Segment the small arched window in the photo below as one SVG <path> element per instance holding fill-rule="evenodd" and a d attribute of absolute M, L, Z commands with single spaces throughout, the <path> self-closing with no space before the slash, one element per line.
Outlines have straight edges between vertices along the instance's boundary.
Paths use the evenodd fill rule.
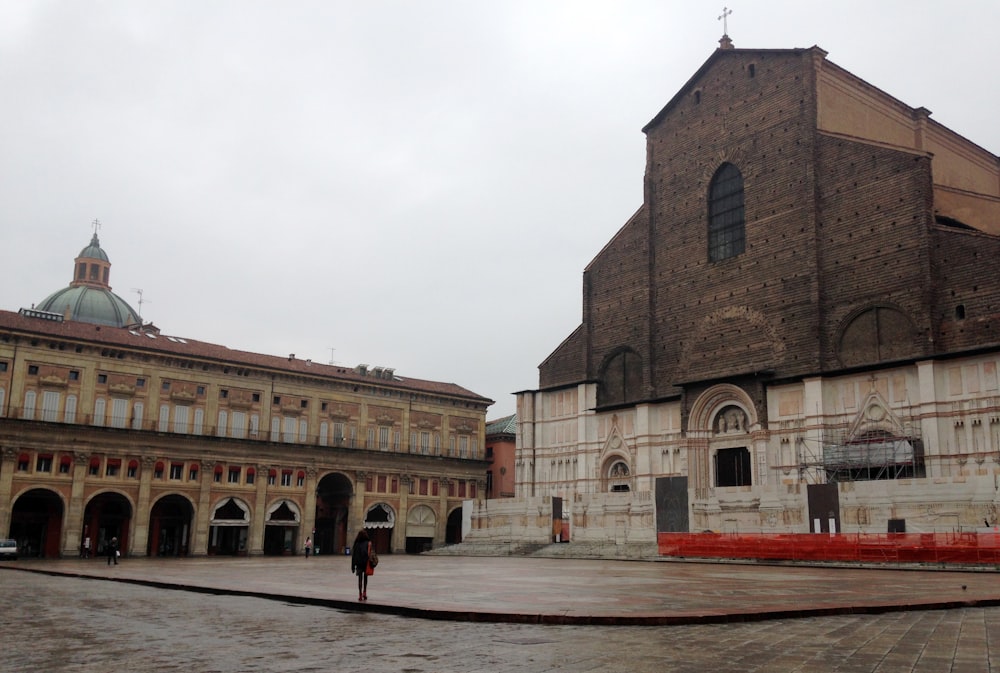
<path fill-rule="evenodd" d="M 743 177 L 739 170 L 732 163 L 724 163 L 715 174 L 709 186 L 709 210 L 708 253 L 710 261 L 718 261 L 730 258 L 743 253 L 745 248 L 744 194 Z"/>

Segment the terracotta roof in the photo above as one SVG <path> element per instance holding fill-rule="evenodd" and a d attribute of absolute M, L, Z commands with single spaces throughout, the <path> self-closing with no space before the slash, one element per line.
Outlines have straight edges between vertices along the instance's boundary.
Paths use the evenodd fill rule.
<path fill-rule="evenodd" d="M 352 368 L 322 364 L 304 359 L 261 354 L 231 349 L 225 346 L 208 343 L 189 338 L 164 335 L 150 325 L 140 328 L 136 326 L 120 328 L 72 321 L 59 321 L 0 310 L 0 329 L 31 336 L 41 336 L 82 341 L 148 352 L 168 354 L 234 365 L 343 381 L 351 381 L 400 389 L 463 398 L 488 405 L 493 401 L 456 384 L 411 378 L 393 373 L 392 378 L 378 378 L 371 368 L 368 374 L 362 374 Z"/>

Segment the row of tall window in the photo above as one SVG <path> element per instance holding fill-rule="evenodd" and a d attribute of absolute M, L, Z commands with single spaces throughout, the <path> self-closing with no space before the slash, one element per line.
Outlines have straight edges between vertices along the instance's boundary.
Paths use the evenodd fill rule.
<path fill-rule="evenodd" d="M 119 458 L 93 456 L 88 464 L 87 471 L 88 476 L 99 477 L 138 479 L 140 472 L 139 460 L 133 459 L 126 461 Z M 176 461 L 158 461 L 153 465 L 153 480 L 188 481 L 198 481 L 200 474 L 200 463 L 188 463 Z M 254 485 L 258 478 L 257 468 L 237 465 L 217 465 L 212 472 L 213 483 L 226 483 L 236 485 Z M 73 457 L 67 454 L 57 455 L 52 453 L 41 452 L 34 455 L 34 473 L 46 474 L 53 473 L 68 475 L 72 473 Z M 270 468 L 265 478 L 268 486 L 303 487 L 305 483 L 305 472 L 301 470 Z M 27 451 L 18 455 L 16 467 L 17 472 L 24 473 L 31 471 L 32 457 Z"/>
<path fill-rule="evenodd" d="M 139 430 L 154 430 L 165 433 L 203 435 L 213 433 L 217 436 L 238 439 L 258 439 L 303 444 L 315 444 L 325 447 L 363 448 L 371 450 L 417 453 L 427 455 L 480 459 L 477 437 L 468 434 L 454 433 L 449 435 L 447 450 L 443 450 L 441 433 L 425 431 L 411 432 L 409 447 L 402 447 L 403 436 L 400 429 L 389 425 L 368 425 L 365 440 L 359 440 L 358 424 L 344 421 L 320 421 L 318 435 L 310 437 L 308 420 L 298 415 L 276 415 L 271 418 L 270 434 L 261 433 L 259 413 L 224 409 L 219 410 L 214 427 L 209 426 L 203 408 L 187 404 L 163 403 L 157 408 L 155 419 L 145 419 L 146 410 L 144 402 L 122 397 L 98 397 L 94 403 L 93 414 L 90 419 L 79 417 L 78 396 L 57 390 L 25 391 L 21 419 L 72 424 L 87 421 L 94 426 Z M 5 390 L 0 387 L 0 416 L 4 413 Z"/>

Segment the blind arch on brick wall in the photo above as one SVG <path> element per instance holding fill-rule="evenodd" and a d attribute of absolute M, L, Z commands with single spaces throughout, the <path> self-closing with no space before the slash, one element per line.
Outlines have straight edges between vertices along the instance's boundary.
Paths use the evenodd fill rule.
<path fill-rule="evenodd" d="M 745 248 L 744 192 L 743 177 L 738 168 L 733 164 L 726 162 L 721 165 L 710 182 L 708 194 L 708 253 L 709 261 L 719 261 L 742 254 Z"/>
<path fill-rule="evenodd" d="M 908 358 L 919 355 L 918 336 L 914 324 L 904 312 L 896 307 L 885 305 L 878 305 L 865 308 L 848 316 L 841 331 L 837 351 L 838 358 L 843 366 L 855 366 Z"/>
<path fill-rule="evenodd" d="M 627 347 L 615 351 L 606 358 L 600 370 L 598 390 L 598 406 L 608 406 L 638 401 L 642 399 L 642 360 L 638 353 Z"/>

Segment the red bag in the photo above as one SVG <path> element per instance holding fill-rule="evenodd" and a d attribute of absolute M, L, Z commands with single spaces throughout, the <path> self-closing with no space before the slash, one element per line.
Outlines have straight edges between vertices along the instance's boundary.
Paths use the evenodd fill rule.
<path fill-rule="evenodd" d="M 378 562 L 378 557 L 370 541 L 368 547 L 368 559 L 365 570 L 365 574 L 370 576 L 374 574 L 374 569 Z"/>

